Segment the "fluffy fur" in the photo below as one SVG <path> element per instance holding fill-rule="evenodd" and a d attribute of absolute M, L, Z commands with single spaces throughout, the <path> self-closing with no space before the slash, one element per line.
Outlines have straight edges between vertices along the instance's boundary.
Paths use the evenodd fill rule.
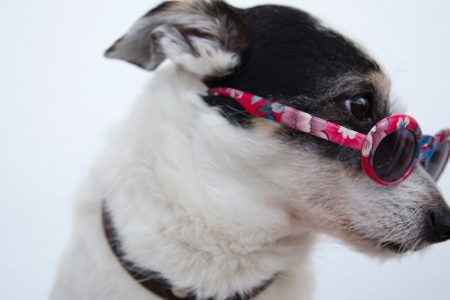
<path fill-rule="evenodd" d="M 236 120 L 232 114 L 242 114 L 216 102 L 213 106 L 204 95 L 212 82 L 227 81 L 252 87 L 244 70 L 235 77 L 226 77 L 243 61 L 262 54 L 234 47 L 219 37 L 226 28 L 235 28 L 224 20 L 222 12 L 231 13 L 231 20 L 248 17 L 252 10 L 238 12 L 221 2 L 194 1 L 188 5 L 174 2 L 160 6 L 145 16 L 106 53 L 110 57 L 123 59 L 148 69 L 154 69 L 166 58 L 172 60 L 161 66 L 144 90 L 133 111 L 117 131 L 106 151 L 101 155 L 77 197 L 74 230 L 70 244 L 64 256 L 51 299 L 117 299 L 150 300 L 159 298 L 143 288 L 124 271 L 112 253 L 105 239 L 101 223 L 101 201 L 106 202 L 118 232 L 127 258 L 142 267 L 160 272 L 175 288 L 193 290 L 202 300 L 211 297 L 222 300 L 237 292 L 245 293 L 265 280 L 279 273 L 273 284 L 255 299 L 262 300 L 285 299 L 300 300 L 311 299 L 313 284 L 308 259 L 317 233 L 326 233 L 339 237 L 360 251 L 384 257 L 408 250 L 416 250 L 430 244 L 424 237 L 424 217 L 431 207 L 446 206 L 431 179 L 419 168 L 401 186 L 383 187 L 375 184 L 362 173 L 357 161 L 358 154 L 330 146 L 325 142 L 287 131 L 274 123 L 259 119 Z M 374 91 L 374 116 L 388 114 L 389 87 L 386 78 L 369 58 L 363 67 L 340 73 L 338 83 L 321 75 L 315 82 L 306 82 L 310 88 L 315 85 L 315 92 L 291 95 L 281 86 L 273 89 L 283 101 L 308 109 L 331 120 L 337 119 L 355 129 L 371 125 L 355 123 L 343 115 L 342 108 L 325 100 L 359 89 L 360 83 L 369 84 Z M 147 39 L 145 51 L 136 51 L 136 43 L 143 43 L 137 32 L 144 30 Z M 218 27 L 213 27 L 214 32 L 201 32 L 212 19 Z M 309 30 L 317 30 L 317 23 L 308 17 L 307 22 L 312 22 Z M 320 33 L 330 37 L 332 32 L 320 26 Z M 244 34 L 233 33 L 231 38 L 243 39 Z M 255 91 L 266 97 L 265 86 Z M 310 102 L 314 93 L 319 102 Z M 249 24 L 248 37 L 254 33 Z M 282 62 L 286 57 L 281 54 L 277 58 Z M 200 15 L 201 19 L 191 18 L 192 14 Z M 225 6 L 214 10 L 213 4 Z M 157 18 L 152 20 L 148 17 L 156 14 Z M 307 90 L 295 87 L 296 92 Z M 277 7 L 277 13 L 286 9 Z"/>
<path fill-rule="evenodd" d="M 102 199 L 107 199 L 117 228 L 122 237 L 128 258 L 149 269 L 162 270 L 176 287 L 191 287 L 202 297 L 216 296 L 222 299 L 236 291 L 251 287 L 281 271 L 297 272 L 293 265 L 305 268 L 313 237 L 309 232 L 298 227 L 296 217 L 292 216 L 288 199 L 295 198 L 295 190 L 280 193 L 280 182 L 291 181 L 294 188 L 301 180 L 286 170 L 295 168 L 291 162 L 299 154 L 296 150 L 283 154 L 287 161 L 278 165 L 273 162 L 273 155 L 286 150 L 283 144 L 229 125 L 226 120 L 202 102 L 199 96 L 207 90 L 195 77 L 171 65 L 158 73 L 147 88 L 136 108 L 97 165 L 78 199 L 75 236 L 71 240 L 75 243 L 66 254 L 68 266 L 62 266 L 58 287 L 54 292 L 53 299 L 156 299 L 129 278 L 118 263 L 106 244 L 100 222 L 100 204 Z M 294 299 L 296 295 L 309 294 L 310 278 L 284 291 L 287 299 Z M 270 289 L 276 289 L 293 280 L 284 274 Z M 266 149 L 256 153 L 249 149 Z M 82 278 L 82 287 L 76 284 Z M 244 165 L 248 172 L 241 172 Z"/>

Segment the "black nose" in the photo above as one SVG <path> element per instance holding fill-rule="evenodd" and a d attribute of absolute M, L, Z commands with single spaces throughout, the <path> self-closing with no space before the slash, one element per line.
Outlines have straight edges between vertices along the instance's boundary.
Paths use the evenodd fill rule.
<path fill-rule="evenodd" d="M 450 239 L 450 210 L 447 205 L 437 205 L 428 211 L 425 221 L 426 226 L 425 227 L 425 236 L 428 241 L 432 243 L 436 243 L 444 241 Z"/>

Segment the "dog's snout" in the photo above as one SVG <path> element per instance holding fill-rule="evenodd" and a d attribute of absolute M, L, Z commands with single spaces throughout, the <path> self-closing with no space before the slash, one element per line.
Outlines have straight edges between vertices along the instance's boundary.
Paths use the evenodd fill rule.
<path fill-rule="evenodd" d="M 446 205 L 438 205 L 427 211 L 425 218 L 425 237 L 429 242 L 434 243 L 441 242 L 450 239 L 450 208 Z"/>

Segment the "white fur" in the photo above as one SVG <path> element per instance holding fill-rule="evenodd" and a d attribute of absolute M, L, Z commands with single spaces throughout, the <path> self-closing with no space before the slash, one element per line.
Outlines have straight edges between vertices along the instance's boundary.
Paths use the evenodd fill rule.
<path fill-rule="evenodd" d="M 352 245 L 366 252 L 386 253 L 376 247 L 383 241 L 396 241 L 411 247 L 420 247 L 416 239 L 422 217 L 410 208 L 422 208 L 430 202 L 428 195 L 434 188 L 427 184 L 421 171 L 415 172 L 405 184 L 389 188 L 376 185 L 361 173 L 356 176 L 342 167 L 342 163 L 318 155 L 312 145 L 290 145 L 272 136 L 269 124 L 263 129 L 247 130 L 231 125 L 214 109 L 206 105 L 200 97 L 207 89 L 196 76 L 168 62 L 146 88 L 134 110 L 123 124 L 95 166 L 77 198 L 74 231 L 60 268 L 51 299 L 68 299 L 149 300 L 158 298 L 144 289 L 123 270 L 107 245 L 102 229 L 100 206 L 102 200 L 106 201 L 128 258 L 140 266 L 162 273 L 177 288 L 193 288 L 200 297 L 223 299 L 237 291 L 244 292 L 277 273 L 282 275 L 256 299 L 262 300 L 283 299 L 301 300 L 310 299 L 313 280 L 308 265 L 308 258 L 316 232 L 325 232 L 340 237 Z"/>
<path fill-rule="evenodd" d="M 179 288 L 194 287 L 200 297 L 215 296 L 222 299 L 237 291 L 245 291 L 281 271 L 285 273 L 266 291 L 267 295 L 286 295 L 286 299 L 298 299 L 296 295 L 309 295 L 311 279 L 307 277 L 300 282 L 292 282 L 292 276 L 305 276 L 296 273 L 298 269 L 308 269 L 307 260 L 312 239 L 309 233 L 299 229 L 290 217 L 285 199 L 287 195 L 275 185 L 278 180 L 293 180 L 283 177 L 283 167 L 272 163 L 273 155 L 285 147 L 279 142 L 251 134 L 230 125 L 217 113 L 205 105 L 197 95 L 206 89 L 194 76 L 179 70 L 171 65 L 159 73 L 142 96 L 137 106 L 96 166 L 77 200 L 77 210 L 74 234 L 62 264 L 51 299 L 157 299 L 130 278 L 112 255 L 103 236 L 100 220 L 100 202 L 106 198 L 129 259 L 144 267 L 161 272 Z M 273 299 L 263 294 L 259 299 Z M 259 168 L 261 164 L 268 166 L 264 171 Z M 256 152 L 251 149 L 265 149 Z"/>

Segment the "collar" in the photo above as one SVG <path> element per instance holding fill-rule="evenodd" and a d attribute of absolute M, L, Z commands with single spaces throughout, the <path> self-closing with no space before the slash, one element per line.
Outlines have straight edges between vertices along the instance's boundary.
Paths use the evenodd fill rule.
<path fill-rule="evenodd" d="M 168 279 L 164 278 L 161 273 L 154 271 L 145 269 L 130 261 L 125 258 L 125 254 L 121 247 L 121 241 L 114 226 L 112 218 L 106 206 L 105 201 L 102 201 L 102 219 L 104 231 L 107 241 L 112 251 L 124 269 L 128 272 L 130 276 L 146 289 L 151 292 L 166 300 L 200 300 L 193 292 L 189 292 L 189 289 L 183 290 L 175 289 L 170 283 Z M 237 293 L 233 296 L 226 299 L 227 300 L 250 300 L 255 297 L 272 283 L 276 277 L 276 275 L 254 288 L 247 294 L 243 296 L 239 293 Z M 207 299 L 201 299 L 204 300 L 215 300 L 212 298 Z"/>

